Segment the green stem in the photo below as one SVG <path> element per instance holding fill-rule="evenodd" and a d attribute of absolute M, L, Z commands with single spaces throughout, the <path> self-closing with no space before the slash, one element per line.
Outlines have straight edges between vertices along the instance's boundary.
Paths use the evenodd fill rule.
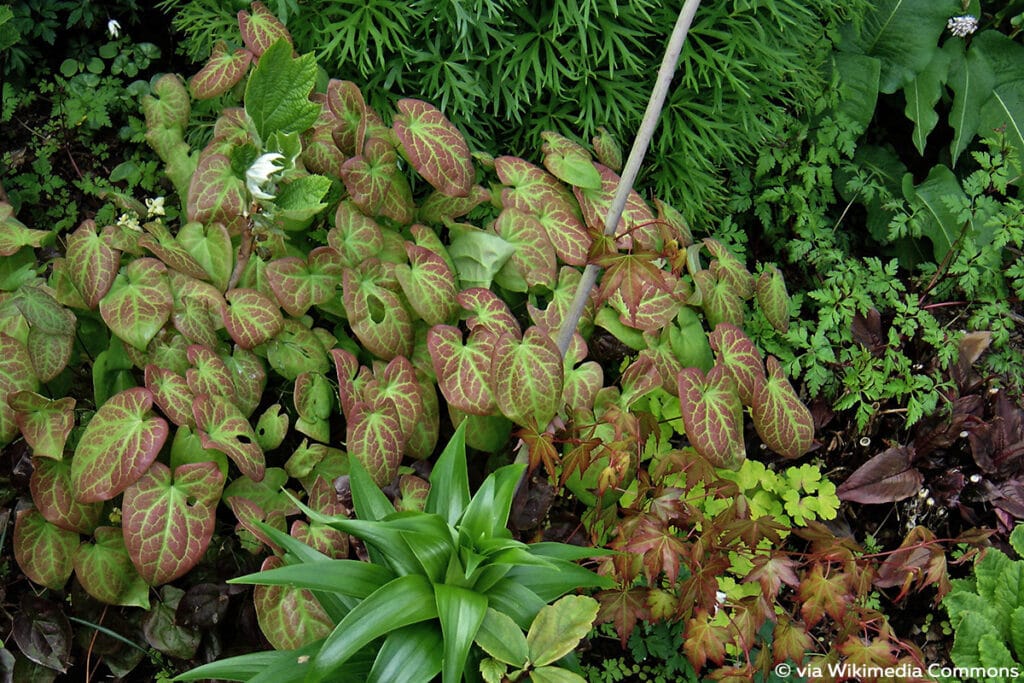
<path fill-rule="evenodd" d="M 97 624 L 75 617 L 69 616 L 68 620 L 93 629 L 121 642 L 140 651 L 148 657 L 150 652 L 136 643 L 122 635 L 112 630 Z"/>

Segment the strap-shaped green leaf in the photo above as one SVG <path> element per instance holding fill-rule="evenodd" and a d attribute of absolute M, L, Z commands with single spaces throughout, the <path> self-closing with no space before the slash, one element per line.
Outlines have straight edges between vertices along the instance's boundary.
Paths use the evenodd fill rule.
<path fill-rule="evenodd" d="M 283 683 L 302 680 L 306 674 L 309 658 L 320 649 L 323 641 L 317 641 L 297 650 L 255 652 L 247 654 L 223 659 L 200 666 L 180 674 L 175 679 L 182 681 L 191 681 L 207 679 L 216 679 L 236 681 L 251 681 L 261 674 L 270 674 L 272 681 Z"/>
<path fill-rule="evenodd" d="M 334 560 L 326 559 L 315 561 L 307 561 L 296 564 L 263 569 L 259 572 L 232 579 L 228 583 L 263 585 L 292 586 L 313 590 L 321 590 L 363 599 L 396 577 L 395 573 L 383 566 L 362 561 L 345 559 Z"/>
<path fill-rule="evenodd" d="M 152 415 L 152 394 L 145 388 L 138 387 L 123 391 L 109 399 L 93 416 L 78 443 L 72 463 L 71 478 L 76 497 L 81 502 L 92 502 L 109 500 L 123 491 L 146 472 L 156 458 L 168 436 L 168 423 L 161 418 Z"/>
<path fill-rule="evenodd" d="M 441 515 L 451 526 L 457 526 L 470 500 L 467 463 L 465 447 L 465 422 L 461 422 L 431 470 L 430 481 L 431 485 L 424 508 L 426 512 Z"/>
<path fill-rule="evenodd" d="M 434 584 L 434 592 L 443 638 L 442 683 L 460 683 L 468 655 L 488 608 L 488 602 L 485 596 L 465 588 L 443 584 Z"/>
<path fill-rule="evenodd" d="M 477 544 L 496 538 L 510 538 L 510 532 L 506 528 L 513 498 L 520 478 L 525 468 L 525 464 L 514 464 L 502 467 L 488 475 L 467 506 L 459 527 L 460 537 L 464 543 L 468 542 L 472 548 Z"/>
<path fill-rule="evenodd" d="M 470 195 L 474 174 L 469 147 L 456 127 L 433 105 L 419 100 L 401 99 L 395 104 L 400 113 L 394 117 L 393 128 L 406 156 L 413 168 L 441 193 L 455 197 L 466 197 Z"/>
<path fill-rule="evenodd" d="M 812 447 L 814 435 L 814 422 L 809 410 L 801 401 L 786 377 L 778 360 L 770 355 L 767 360 L 767 379 L 757 387 L 751 409 L 752 416 L 756 430 L 767 446 L 784 457 L 795 458 L 802 456 Z"/>
<path fill-rule="evenodd" d="M 313 55 L 309 54 L 296 58 L 292 57 L 292 46 L 286 39 L 280 38 L 266 49 L 248 80 L 244 98 L 246 112 L 261 140 L 266 142 L 273 133 L 303 132 L 315 122 L 319 113 L 319 106 L 309 100 L 316 78 L 316 63 Z"/>
<path fill-rule="evenodd" d="M 139 350 L 145 350 L 149 342 L 170 318 L 173 302 L 165 265 L 156 259 L 140 258 L 132 261 L 125 266 L 116 277 L 110 289 L 99 303 L 101 316 L 113 333 Z"/>
<path fill-rule="evenodd" d="M 445 639 L 434 623 L 418 623 L 401 628 L 389 634 L 379 652 L 367 679 L 367 683 L 389 683 L 400 680 L 404 683 L 430 683 L 441 671 Z"/>

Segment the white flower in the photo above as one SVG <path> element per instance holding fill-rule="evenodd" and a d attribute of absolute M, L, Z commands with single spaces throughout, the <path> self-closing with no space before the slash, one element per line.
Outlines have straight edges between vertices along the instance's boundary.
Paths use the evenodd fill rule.
<path fill-rule="evenodd" d="M 119 22 L 115 19 L 108 20 L 107 29 L 108 33 L 113 40 L 119 37 L 122 28 Z"/>
<path fill-rule="evenodd" d="M 142 231 L 137 215 L 133 212 L 129 212 L 127 213 L 121 214 L 117 221 L 117 226 L 139 232 Z"/>
<path fill-rule="evenodd" d="M 152 199 L 148 198 L 144 201 L 147 209 L 147 217 L 151 218 L 165 215 L 164 202 L 164 197 L 160 196 Z"/>
<path fill-rule="evenodd" d="M 947 23 L 947 27 L 954 36 L 963 38 L 974 33 L 978 27 L 978 19 L 971 15 L 963 15 L 950 18 Z"/>
<path fill-rule="evenodd" d="M 283 169 L 283 165 L 275 163 L 285 158 L 281 153 L 266 153 L 256 159 L 246 172 L 246 186 L 252 196 L 256 199 L 270 200 L 274 198 L 274 194 L 264 191 L 264 186 L 270 182 L 271 176 Z"/>

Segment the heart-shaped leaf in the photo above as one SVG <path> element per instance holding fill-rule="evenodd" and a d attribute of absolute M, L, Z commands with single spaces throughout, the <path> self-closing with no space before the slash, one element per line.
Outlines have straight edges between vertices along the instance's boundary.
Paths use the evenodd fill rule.
<path fill-rule="evenodd" d="M 302 137 L 302 152 L 301 159 L 305 167 L 312 172 L 328 177 L 340 178 L 342 173 L 342 167 L 347 157 L 339 148 L 335 140 L 335 133 L 342 124 L 328 107 L 324 96 L 315 92 L 310 98 L 315 102 L 319 103 L 321 108 L 317 119 L 312 128 L 306 131 Z"/>
<path fill-rule="evenodd" d="M 74 335 L 55 335 L 44 331 L 40 328 L 32 327 L 27 338 L 27 348 L 32 361 L 33 369 L 36 376 L 41 382 L 48 382 L 56 377 L 66 368 L 73 349 Z"/>
<path fill-rule="evenodd" d="M 424 409 L 421 398 L 420 387 L 415 370 L 410 361 L 402 356 L 397 356 L 381 371 L 374 373 L 376 396 L 388 399 L 394 404 L 402 433 L 408 435 L 414 430 L 416 425 L 424 419 Z"/>
<path fill-rule="evenodd" d="M 471 188 L 469 196 L 465 197 L 454 197 L 435 191 L 421 202 L 417 210 L 417 221 L 433 225 L 444 225 L 446 221 L 453 221 L 470 213 L 474 208 L 490 200 L 491 194 L 480 185 L 476 185 Z"/>
<path fill-rule="evenodd" d="M 267 343 L 267 360 L 272 368 L 286 379 L 293 381 L 302 371 L 325 372 L 330 368 L 327 352 L 317 335 L 294 319 L 286 318 L 280 333 Z"/>
<path fill-rule="evenodd" d="M 710 327 L 714 328 L 723 323 L 727 323 L 742 328 L 744 317 L 744 305 L 742 300 L 735 292 L 730 284 L 724 280 L 717 279 L 712 271 L 705 269 L 693 274 L 694 282 L 702 297 L 701 304 Z"/>
<path fill-rule="evenodd" d="M 187 573 L 201 558 L 209 544 L 214 530 L 216 508 L 224 485 L 224 477 L 214 462 L 183 464 L 172 473 L 163 463 L 155 463 L 146 474 L 126 490 L 122 506 L 124 539 L 128 552 L 140 575 L 152 586 L 166 583 Z"/>
<path fill-rule="evenodd" d="M 326 98 L 328 107 L 337 118 L 339 125 L 334 134 L 334 140 L 340 150 L 347 156 L 354 156 L 362 147 L 361 142 L 357 144 L 358 133 L 362 122 L 366 114 L 366 105 L 362 94 L 357 85 L 349 81 L 331 79 L 328 84 Z"/>
<path fill-rule="evenodd" d="M 393 182 L 397 166 L 397 154 L 391 144 L 380 138 L 372 138 L 366 141 L 362 154 L 349 159 L 342 165 L 342 178 L 353 203 L 365 214 L 373 216 L 380 214 L 379 210 Z"/>
<path fill-rule="evenodd" d="M 321 553 L 336 560 L 348 558 L 349 550 L 348 534 L 323 523 L 314 521 L 308 523 L 302 520 L 296 520 L 291 526 L 290 535 Z M 345 515 L 345 509 L 339 500 L 333 484 L 323 477 L 314 475 L 314 481 L 309 491 L 308 507 L 327 516 Z"/>
<path fill-rule="evenodd" d="M 185 378 L 170 370 L 151 364 L 146 366 L 145 373 L 145 386 L 151 392 L 154 401 L 163 413 L 176 425 L 190 427 L 195 425 L 192 409 L 194 393 L 189 387 Z"/>
<path fill-rule="evenodd" d="M 39 247 L 45 237 L 49 236 L 51 232 L 38 230 L 30 230 L 13 216 L 13 208 L 8 202 L 0 202 L 0 256 L 12 256 L 24 246 Z"/>
<path fill-rule="evenodd" d="M 767 369 L 767 378 L 757 386 L 751 408 L 752 419 L 759 435 L 767 446 L 784 457 L 795 458 L 802 456 L 812 447 L 814 435 L 814 422 L 809 410 L 800 400 L 784 373 L 778 360 L 769 355 L 766 363 Z"/>
<path fill-rule="evenodd" d="M 203 268 L 209 276 L 212 283 L 221 291 L 226 290 L 234 264 L 234 259 L 230 235 L 222 223 L 203 224 L 198 222 L 189 222 L 180 229 L 177 239 Z"/>
<path fill-rule="evenodd" d="M 137 245 L 150 251 L 170 268 L 190 277 L 200 280 L 208 280 L 208 275 L 203 268 L 180 243 L 178 243 L 163 222 L 151 221 L 144 224 L 145 234 L 139 237 Z"/>
<path fill-rule="evenodd" d="M 443 194 L 455 197 L 469 197 L 474 175 L 469 147 L 456 127 L 435 107 L 427 102 L 411 99 L 400 99 L 396 105 L 400 113 L 394 117 L 393 126 L 396 135 L 411 166 L 437 190 Z"/>
<path fill-rule="evenodd" d="M 507 242 L 515 247 L 516 251 L 498 274 L 499 283 L 503 272 L 512 269 L 528 288 L 540 285 L 550 288 L 554 286 L 557 276 L 556 254 L 541 223 L 531 214 L 515 208 L 506 208 L 500 213 L 493 226 L 493 230 Z"/>
<path fill-rule="evenodd" d="M 103 508 L 102 502 L 84 503 L 75 500 L 71 477 L 71 463 L 66 460 L 39 459 L 34 462 L 30 485 L 33 503 L 47 521 L 63 529 L 89 535 L 96 527 L 100 520 Z"/>
<path fill-rule="evenodd" d="M 220 292 L 213 285 L 171 270 L 169 276 L 174 303 L 171 319 L 174 328 L 193 343 L 215 346 L 220 342 L 219 331 L 221 327 L 225 302 Z"/>
<path fill-rule="evenodd" d="M 452 321 L 458 312 L 456 279 L 453 272 L 441 256 L 426 248 L 407 242 L 405 246 L 409 259 L 409 265 L 400 264 L 395 267 L 395 275 L 407 300 L 417 315 L 430 325 L 445 324 Z"/>
<path fill-rule="evenodd" d="M 104 403 L 89 422 L 78 444 L 72 461 L 71 478 L 76 497 L 80 502 L 92 502 L 109 500 L 120 493 L 143 474 L 151 466 L 168 436 L 168 422 L 151 414 L 153 398 L 149 390 L 140 387 L 123 390 Z"/>
<path fill-rule="evenodd" d="M 660 236 L 654 216 L 650 208 L 635 190 L 631 190 L 619 221 L 613 234 L 619 247 L 625 249 L 633 248 L 635 242 L 637 247 L 647 250 L 656 249 Z M 573 190 L 582 212 L 586 225 L 597 234 L 604 234 L 605 224 L 620 180 L 617 174 L 601 164 L 594 164 L 601 177 L 601 186 L 594 189 L 576 186 Z"/>
<path fill-rule="evenodd" d="M 242 413 L 228 398 L 221 396 L 200 395 L 195 398 L 193 405 L 193 412 L 201 441 L 204 448 L 214 449 L 225 453 L 239 468 L 245 476 L 257 482 L 263 479 L 265 468 L 264 455 L 258 444 L 253 429 Z"/>
<path fill-rule="evenodd" d="M 188 221 L 207 225 L 219 223 L 227 227 L 229 233 L 238 234 L 244 219 L 244 213 L 248 196 L 244 181 L 236 176 L 228 156 L 221 154 L 209 154 L 201 157 L 190 183 L 188 193 L 187 215 Z"/>
<path fill-rule="evenodd" d="M 245 417 L 250 417 L 260 403 L 266 383 L 266 371 L 262 359 L 246 349 L 235 346 L 230 355 L 223 354 L 219 356 L 231 375 L 234 391 L 233 402 Z M 327 369 L 327 363 L 323 371 Z"/>
<path fill-rule="evenodd" d="M 492 415 L 497 408 L 491 384 L 491 364 L 496 336 L 485 330 L 471 335 L 467 343 L 463 344 L 462 332 L 457 328 L 445 325 L 438 325 L 429 329 L 427 337 L 429 351 L 439 386 L 449 404 L 467 413 L 479 415 Z"/>
<path fill-rule="evenodd" d="M 46 599 L 29 594 L 23 594 L 14 617 L 12 633 L 13 639 L 23 656 L 39 667 L 24 669 L 22 663 L 17 665 L 19 672 L 25 670 L 30 679 L 52 680 L 54 676 L 50 671 L 66 674 L 71 664 L 72 632 L 70 623 L 65 614 L 61 605 Z"/>
<path fill-rule="evenodd" d="M 599 162 L 617 173 L 621 171 L 623 163 L 622 149 L 615 137 L 608 132 L 604 127 L 598 127 L 597 133 L 591 140 L 593 148 Z"/>
<path fill-rule="evenodd" d="M 325 302 L 331 299 L 339 282 L 340 268 L 335 268 L 330 265 L 312 264 L 295 257 L 288 257 L 270 262 L 266 268 L 267 280 L 282 308 L 290 314 L 297 317 L 303 316 L 311 306 Z"/>
<path fill-rule="evenodd" d="M 912 463 L 914 448 L 898 446 L 890 448 L 872 457 L 851 474 L 845 481 L 836 488 L 836 494 L 839 499 L 865 504 L 875 504 L 896 502 L 917 494 L 920 490 L 924 478 L 922 474 Z"/>
<path fill-rule="evenodd" d="M 254 587 L 253 596 L 258 622 L 261 630 L 273 647 L 278 650 L 297 649 L 325 637 L 333 630 L 334 624 L 318 601 L 308 589 L 300 589 L 274 585 L 258 585 Z M 261 567 L 261 572 L 284 566 L 279 557 L 266 557 Z"/>
<path fill-rule="evenodd" d="M 781 333 L 785 333 L 789 326 L 789 306 L 790 300 L 782 274 L 774 265 L 768 265 L 758 278 L 755 289 L 756 301 L 771 325 Z"/>
<path fill-rule="evenodd" d="M 239 29 L 244 43 L 247 49 L 257 56 L 261 55 L 272 45 L 277 41 L 282 39 L 290 45 L 291 41 L 290 35 L 282 22 L 261 2 L 257 1 L 251 4 L 252 14 L 242 9 L 238 14 Z"/>
<path fill-rule="evenodd" d="M 15 420 L 22 435 L 32 448 L 34 456 L 61 460 L 63 456 L 64 446 L 74 424 L 74 409 L 76 402 L 73 398 L 67 397 L 56 400 L 52 400 L 33 392 L 20 391 L 10 395 L 7 402 L 15 412 Z"/>
<path fill-rule="evenodd" d="M 276 303 L 257 291 L 250 289 L 234 289 L 224 294 L 228 304 L 224 309 L 223 316 L 224 325 L 232 339 L 242 348 L 251 349 L 263 343 L 273 337 L 280 331 L 283 324 L 283 317 Z"/>
<path fill-rule="evenodd" d="M 193 366 L 186 371 L 186 380 L 189 389 L 194 396 L 203 395 L 233 398 L 234 393 L 234 384 L 232 380 L 232 375 L 224 361 L 210 349 L 204 346 L 194 345 L 188 347 L 188 359 Z"/>
<path fill-rule="evenodd" d="M 515 335 L 505 334 L 499 337 L 494 344 L 491 371 L 495 401 L 504 415 L 521 426 L 544 430 L 558 410 L 563 387 L 563 366 L 561 354 L 553 339 L 536 327 L 529 327 L 520 342 Z"/>
<path fill-rule="evenodd" d="M 506 302 L 489 289 L 483 288 L 469 288 L 460 292 L 457 297 L 458 304 L 469 313 L 465 323 L 471 332 L 482 330 L 497 336 L 508 333 L 520 337 L 519 323 L 513 315 Z"/>
<path fill-rule="evenodd" d="M 757 387 L 766 380 L 762 358 L 756 347 L 740 328 L 726 323 L 718 324 L 708 338 L 711 346 L 717 355 L 717 363 L 725 367 L 735 381 L 739 396 L 744 405 L 752 405 Z"/>
<path fill-rule="evenodd" d="M 375 355 L 383 359 L 389 359 L 400 355 L 408 357 L 412 351 L 413 329 L 411 316 L 396 291 L 384 285 L 380 266 L 368 265 L 361 270 L 345 269 L 343 276 L 343 299 L 352 330 L 365 347 Z"/>
<path fill-rule="evenodd" d="M 35 509 L 23 509 L 18 512 L 16 517 L 13 540 L 13 548 L 16 561 L 26 576 L 35 583 L 56 590 L 61 590 L 73 571 L 72 556 L 81 541 L 78 533 L 60 528 L 50 523 Z"/>
<path fill-rule="evenodd" d="M 132 261 L 122 268 L 110 289 L 99 303 L 100 314 L 114 334 L 137 349 L 144 350 L 150 341 L 169 319 L 173 308 L 173 299 L 166 273 L 166 266 L 160 261 L 150 258 L 140 258 Z"/>
<path fill-rule="evenodd" d="M 362 213 L 352 200 L 348 199 L 339 203 L 335 216 L 335 226 L 327 233 L 328 244 L 337 251 L 344 266 L 355 267 L 367 259 L 378 256 L 383 249 L 384 244 L 380 226 L 371 218 Z"/>
<path fill-rule="evenodd" d="M 206 64 L 189 80 L 189 87 L 193 96 L 199 100 L 211 99 L 225 93 L 235 86 L 243 77 L 247 71 L 253 59 L 253 53 L 246 49 L 237 49 L 230 54 L 224 41 L 217 41 Z"/>
<path fill-rule="evenodd" d="M 121 528 L 101 527 L 94 532 L 95 543 L 82 543 L 74 553 L 73 559 L 76 576 L 88 594 L 106 604 L 149 608 L 149 587 L 136 570 L 128 553 Z"/>
<path fill-rule="evenodd" d="M 587 150 L 578 144 L 556 133 L 548 131 L 541 134 L 544 141 L 542 148 L 544 166 L 556 177 L 568 184 L 577 187 L 581 187 L 592 190 L 600 190 L 602 183 L 601 175 L 595 167 Z"/>
<path fill-rule="evenodd" d="M 706 238 L 703 243 L 714 258 L 710 268 L 718 281 L 726 283 L 729 287 L 739 298 L 746 300 L 750 298 L 754 292 L 756 284 L 756 280 L 741 261 L 737 258 L 720 242 L 712 238 Z"/>
<path fill-rule="evenodd" d="M 678 377 L 680 407 L 687 436 L 695 450 L 717 467 L 737 469 L 745 457 L 745 450 L 742 431 L 742 406 L 732 377 L 723 366 L 715 365 L 706 375 L 698 368 L 683 368 Z"/>
<path fill-rule="evenodd" d="M 381 487 L 388 485 L 397 473 L 405 443 L 405 436 L 401 429 L 397 408 L 390 399 L 382 398 L 373 403 L 359 402 L 353 406 L 353 415 L 347 426 L 346 442 L 350 458 L 356 458 L 373 478 L 374 482 Z"/>

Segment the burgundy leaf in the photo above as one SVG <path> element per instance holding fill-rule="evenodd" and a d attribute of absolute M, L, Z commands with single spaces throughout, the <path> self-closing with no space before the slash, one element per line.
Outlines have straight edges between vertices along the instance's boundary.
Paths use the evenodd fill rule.
<path fill-rule="evenodd" d="M 923 481 L 923 474 L 911 464 L 914 454 L 913 447 L 891 447 L 874 456 L 855 471 L 841 484 L 837 487 L 836 494 L 840 499 L 860 503 L 887 503 L 902 500 L 918 493 Z"/>

